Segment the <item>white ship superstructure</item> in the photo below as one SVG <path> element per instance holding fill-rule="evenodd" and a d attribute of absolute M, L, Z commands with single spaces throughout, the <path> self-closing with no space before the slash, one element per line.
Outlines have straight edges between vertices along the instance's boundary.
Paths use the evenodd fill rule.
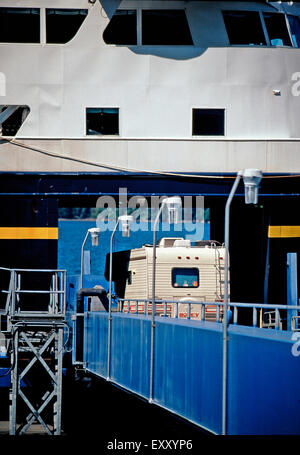
<path fill-rule="evenodd" d="M 0 30 L 1 79 L 0 102 L 1 146 L 0 170 L 14 172 L 94 172 L 133 171 L 142 172 L 231 173 L 246 167 L 259 168 L 265 173 L 297 173 L 300 168 L 299 142 L 300 138 L 300 83 L 300 8 L 298 3 L 171 1 L 18 0 L 0 0 L 0 22 L 7 25 Z"/>

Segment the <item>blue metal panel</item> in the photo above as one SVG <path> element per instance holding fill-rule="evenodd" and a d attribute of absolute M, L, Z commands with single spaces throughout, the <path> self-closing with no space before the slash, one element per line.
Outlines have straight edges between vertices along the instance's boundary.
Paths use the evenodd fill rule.
<path fill-rule="evenodd" d="M 219 324 L 203 322 L 197 322 L 181 320 L 162 319 L 156 322 L 155 364 L 154 369 L 154 401 L 180 415 L 216 433 L 221 433 L 222 373 L 222 328 Z"/>
<path fill-rule="evenodd" d="M 111 346 L 111 380 L 127 389 L 143 396 L 148 397 L 149 393 L 150 337 L 150 329 L 151 325 L 149 317 L 142 317 L 136 318 L 131 316 L 117 313 L 113 314 Z M 107 313 L 95 312 L 89 314 L 86 320 L 85 354 L 84 361 L 87 369 L 93 373 L 105 378 L 107 377 L 107 350 L 108 328 L 108 317 Z"/>
<path fill-rule="evenodd" d="M 241 326 L 229 326 L 228 363 L 228 434 L 300 434 L 300 365 L 299 358 L 292 355 L 292 333 L 279 331 Z M 153 402 L 215 433 L 221 433 L 222 407 L 222 325 L 214 323 L 163 318 L 157 318 L 155 322 L 154 383 Z M 151 318 L 144 316 L 112 313 L 111 381 L 148 399 L 149 395 L 150 363 Z M 106 378 L 107 374 L 107 349 L 108 317 L 107 313 L 90 313 L 85 321 L 85 347 L 84 360 L 88 371 Z"/>
<path fill-rule="evenodd" d="M 229 349 L 228 381 L 228 434 L 300 434 L 300 358 L 293 356 L 291 350 L 293 342 L 291 338 L 292 333 L 246 327 L 237 327 L 230 327 L 230 332 L 228 345 Z"/>
<path fill-rule="evenodd" d="M 298 305 L 298 293 L 297 270 L 297 253 L 288 253 L 287 256 L 287 305 Z M 298 315 L 297 310 L 287 310 L 287 330 L 292 330 L 292 317 Z M 297 321 L 296 319 L 295 324 L 296 329 L 298 326 Z"/>
<path fill-rule="evenodd" d="M 150 348 L 151 324 L 148 317 L 134 317 L 120 314 L 116 314 L 113 320 L 112 343 L 112 353 L 111 372 L 112 380 L 134 392 L 145 397 L 149 396 L 150 359 Z"/>
<path fill-rule="evenodd" d="M 107 377 L 107 352 L 108 330 L 108 318 L 107 313 L 97 312 L 90 312 L 85 319 L 84 355 L 83 360 L 85 366 L 88 370 L 105 378 Z"/>

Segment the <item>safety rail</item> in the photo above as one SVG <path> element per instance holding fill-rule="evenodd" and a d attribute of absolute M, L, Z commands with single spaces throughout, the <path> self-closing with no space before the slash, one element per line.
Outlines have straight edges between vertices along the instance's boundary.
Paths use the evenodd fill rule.
<path fill-rule="evenodd" d="M 239 309 L 245 308 L 252 309 L 252 326 L 263 328 L 275 328 L 275 330 L 282 330 L 282 320 L 280 311 L 293 310 L 297 310 L 300 314 L 300 306 L 292 305 L 282 305 L 255 303 L 250 303 L 230 302 L 228 308 L 230 315 L 229 323 L 231 319 L 233 324 L 237 326 L 239 317 Z M 222 323 L 222 318 L 224 302 L 206 302 L 187 300 L 181 301 L 164 299 L 155 301 L 155 315 L 161 316 L 178 318 L 179 311 L 179 305 L 187 305 L 187 310 L 186 319 L 200 320 L 205 321 L 205 312 L 207 308 L 215 308 L 215 322 Z M 152 299 L 134 299 L 119 299 L 118 311 L 123 313 L 140 314 L 148 315 L 152 313 Z M 292 316 L 292 331 L 298 331 L 298 322 L 299 316 Z M 200 317 L 192 318 L 192 312 L 199 305 L 199 313 Z M 262 318 L 266 313 L 269 318 L 269 322 L 265 323 Z M 274 311 L 269 311 L 263 312 L 264 309 Z M 259 309 L 259 323 L 258 322 L 258 311 Z M 272 318 L 272 313 L 275 316 Z M 175 306 L 175 309 L 172 313 Z"/>
<path fill-rule="evenodd" d="M 0 267 L 0 272 L 7 272 L 10 274 L 9 279 L 8 289 L 2 289 L 1 293 L 7 296 L 4 308 L 0 308 L 0 315 L 7 316 L 25 315 L 27 316 L 39 314 L 41 316 L 61 317 L 65 315 L 66 309 L 66 270 L 52 269 L 13 269 L 2 267 Z M 43 311 L 39 308 L 27 311 L 22 308 L 21 295 L 36 295 L 44 296 L 49 295 L 49 301 L 47 305 L 47 309 Z M 41 276 L 45 277 L 44 282 L 48 289 L 22 289 L 22 276 L 28 273 L 41 274 Z"/>

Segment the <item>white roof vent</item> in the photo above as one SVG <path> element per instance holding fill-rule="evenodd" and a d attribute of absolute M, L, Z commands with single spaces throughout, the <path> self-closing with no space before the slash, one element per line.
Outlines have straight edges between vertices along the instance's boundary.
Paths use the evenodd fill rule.
<path fill-rule="evenodd" d="M 181 239 L 179 240 L 180 239 L 176 240 L 175 241 L 173 246 L 176 247 L 191 247 L 191 241 L 188 239 Z"/>
<path fill-rule="evenodd" d="M 169 237 L 171 238 L 161 238 L 158 243 L 158 246 L 162 248 L 164 248 L 173 247 L 175 242 L 178 241 L 185 240 L 182 238 L 177 238 L 179 237 L 173 238 Z"/>

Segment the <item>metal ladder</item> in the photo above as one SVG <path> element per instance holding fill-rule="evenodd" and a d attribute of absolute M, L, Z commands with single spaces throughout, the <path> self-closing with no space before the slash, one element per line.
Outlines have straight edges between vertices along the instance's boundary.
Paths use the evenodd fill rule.
<path fill-rule="evenodd" d="M 34 423 L 39 423 L 44 431 L 50 435 L 61 435 L 61 419 L 63 344 L 64 331 L 66 327 L 65 320 L 66 296 L 66 272 L 62 270 L 40 270 L 10 269 L 0 268 L 0 272 L 5 272 L 10 274 L 8 290 L 2 290 L 2 293 L 7 294 L 5 309 L 1 311 L 2 319 L 6 326 L 6 330 L 1 333 L 5 335 L 7 342 L 7 353 L 10 360 L 10 375 L 11 379 L 9 413 L 9 435 L 25 434 Z M 41 281 L 49 285 L 48 290 L 44 285 L 42 290 L 27 285 L 35 282 L 36 276 L 42 277 Z M 27 289 L 22 288 L 22 279 L 26 275 Z M 34 307 L 28 308 L 28 303 L 32 303 L 31 299 L 35 299 Z"/>
<path fill-rule="evenodd" d="M 214 242 L 210 247 L 214 248 L 215 256 L 215 263 L 214 265 L 216 273 L 216 301 L 220 301 L 224 298 L 224 294 L 222 288 L 222 268 L 220 262 L 220 252 L 217 247 L 217 246 Z"/>

